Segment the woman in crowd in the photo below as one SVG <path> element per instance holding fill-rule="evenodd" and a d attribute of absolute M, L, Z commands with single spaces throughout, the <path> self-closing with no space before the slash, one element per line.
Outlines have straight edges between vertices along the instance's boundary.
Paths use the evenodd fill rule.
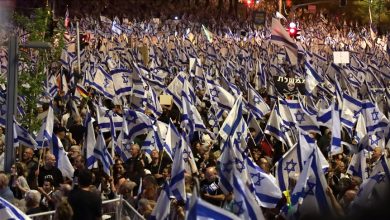
<path fill-rule="evenodd" d="M 30 190 L 30 188 L 25 177 L 26 173 L 25 174 L 25 169 L 23 164 L 19 162 L 18 162 L 11 166 L 11 168 L 10 189 L 12 190 L 16 199 L 20 199 L 24 198 L 25 193 Z"/>

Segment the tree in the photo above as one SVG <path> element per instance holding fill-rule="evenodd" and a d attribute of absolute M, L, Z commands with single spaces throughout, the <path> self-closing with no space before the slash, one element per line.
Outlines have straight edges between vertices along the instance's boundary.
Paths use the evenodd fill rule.
<path fill-rule="evenodd" d="M 64 45 L 63 35 L 65 31 L 64 27 L 61 25 L 65 22 L 61 19 L 56 22 L 52 21 L 52 16 L 48 8 L 40 8 L 35 10 L 30 18 L 20 14 L 15 14 L 14 17 L 15 25 L 22 31 L 26 33 L 28 37 L 27 41 L 43 41 L 50 42 L 54 45 L 51 50 L 33 49 L 24 49 L 19 52 L 19 67 L 18 90 L 19 96 L 23 98 L 24 102 L 19 102 L 19 104 L 25 111 L 25 115 L 19 119 L 23 126 L 27 128 L 30 132 L 38 131 L 42 122 L 37 119 L 37 104 L 44 91 L 43 83 L 45 82 L 48 71 L 53 71 L 52 64 L 58 62 L 60 58 L 62 49 Z"/>

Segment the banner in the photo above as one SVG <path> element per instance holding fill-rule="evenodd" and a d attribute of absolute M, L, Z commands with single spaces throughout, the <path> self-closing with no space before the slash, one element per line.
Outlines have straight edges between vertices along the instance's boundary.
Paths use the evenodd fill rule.
<path fill-rule="evenodd" d="M 273 77 L 275 86 L 278 92 L 286 96 L 290 95 L 294 95 L 298 94 L 298 92 L 302 94 L 305 94 L 305 79 L 301 78 L 292 78 L 280 76 L 275 76 Z"/>

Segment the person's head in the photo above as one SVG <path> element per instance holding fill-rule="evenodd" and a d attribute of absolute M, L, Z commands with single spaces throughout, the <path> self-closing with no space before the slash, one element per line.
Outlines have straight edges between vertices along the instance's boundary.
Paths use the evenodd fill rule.
<path fill-rule="evenodd" d="M 32 148 L 25 148 L 23 154 L 23 158 L 22 158 L 24 162 L 29 161 L 33 159 L 34 152 Z"/>
<path fill-rule="evenodd" d="M 72 186 L 68 184 L 61 184 L 60 187 L 61 194 L 64 196 L 68 196 L 68 195 L 72 189 Z"/>
<path fill-rule="evenodd" d="M 137 157 L 140 153 L 140 146 L 137 144 L 133 144 L 132 146 L 131 144 L 130 152 L 132 156 L 133 157 Z"/>
<path fill-rule="evenodd" d="M 41 194 L 36 190 L 31 190 L 27 192 L 26 192 L 25 196 L 26 206 L 29 210 L 29 208 L 33 208 L 38 207 L 40 202 L 41 196 Z"/>
<path fill-rule="evenodd" d="M 0 189 L 3 189 L 7 187 L 9 182 L 9 180 L 6 174 L 2 173 L 0 173 Z"/>
<path fill-rule="evenodd" d="M 54 167 L 56 163 L 56 159 L 54 155 L 50 153 L 47 153 L 45 157 L 45 164 L 46 168 L 52 168 Z"/>
<path fill-rule="evenodd" d="M 56 136 L 60 139 L 64 139 L 66 135 L 66 129 L 63 127 L 58 127 L 54 129 L 54 132 Z"/>
<path fill-rule="evenodd" d="M 206 181 L 213 182 L 217 179 L 217 172 L 215 167 L 208 167 L 205 172 L 205 178 L 208 180 Z"/>
<path fill-rule="evenodd" d="M 344 162 L 340 160 L 338 160 L 337 162 L 336 160 L 336 164 L 335 171 L 337 173 L 345 173 L 346 169 Z"/>
<path fill-rule="evenodd" d="M 372 161 L 375 161 L 379 159 L 382 155 L 382 148 L 380 147 L 375 147 L 372 153 Z"/>
<path fill-rule="evenodd" d="M 146 175 L 142 180 L 143 181 L 142 184 L 143 184 L 142 187 L 146 188 L 144 189 L 148 188 L 157 187 L 158 185 L 156 180 L 154 176 L 150 174 Z"/>
<path fill-rule="evenodd" d="M 90 171 L 87 169 L 82 169 L 84 170 L 80 170 L 79 175 L 79 179 L 78 179 L 80 187 L 89 187 L 92 183 L 92 175 L 91 171 Z"/>
<path fill-rule="evenodd" d="M 71 146 L 68 152 L 69 152 L 71 158 L 74 158 L 80 155 L 81 155 L 81 147 L 78 145 L 75 145 Z"/>
<path fill-rule="evenodd" d="M 55 211 L 54 220 L 67 220 L 72 219 L 74 213 L 72 208 L 66 199 L 62 199 L 57 203 Z"/>
<path fill-rule="evenodd" d="M 153 162 L 158 162 L 159 160 L 159 152 L 155 149 L 153 150 L 152 150 L 151 154 L 151 158 Z"/>
<path fill-rule="evenodd" d="M 18 176 L 24 176 L 25 174 L 25 169 L 23 164 L 19 162 L 16 163 L 12 166 L 11 167 L 12 172 L 13 170 L 13 174 L 16 174 Z"/>
<path fill-rule="evenodd" d="M 119 187 L 119 194 L 123 195 L 124 199 L 129 199 L 133 197 L 133 190 L 136 185 L 136 183 L 129 180 L 126 180 L 126 181 L 122 183 Z"/>
<path fill-rule="evenodd" d="M 83 156 L 79 155 L 74 159 L 74 166 L 75 168 L 81 170 L 79 169 L 83 169 L 85 168 L 84 163 L 85 165 L 85 160 Z"/>
<path fill-rule="evenodd" d="M 344 209 L 348 208 L 348 207 L 350 204 L 355 198 L 357 194 L 358 193 L 354 190 L 347 190 L 342 197 L 341 201 L 340 199 L 340 204 Z"/>
<path fill-rule="evenodd" d="M 79 116 L 75 116 L 74 121 L 75 124 L 77 125 L 81 125 L 82 123 L 82 118 Z"/>
<path fill-rule="evenodd" d="M 118 163 L 114 164 L 113 168 L 114 178 L 120 175 L 121 176 L 125 174 L 125 170 L 123 164 L 124 163 Z"/>
<path fill-rule="evenodd" d="M 53 190 L 53 179 L 49 178 L 45 178 L 47 179 L 44 179 L 43 186 L 44 187 L 42 187 L 45 192 L 47 193 Z"/>
<path fill-rule="evenodd" d="M 161 173 L 164 179 L 168 179 L 170 177 L 170 173 L 168 168 L 164 168 L 162 171 L 162 173 Z"/>

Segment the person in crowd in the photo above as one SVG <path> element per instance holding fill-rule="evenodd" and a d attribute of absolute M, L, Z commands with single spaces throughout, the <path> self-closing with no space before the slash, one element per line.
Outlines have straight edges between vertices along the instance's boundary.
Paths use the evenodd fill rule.
<path fill-rule="evenodd" d="M 74 164 L 73 164 L 75 169 L 73 177 L 73 182 L 72 180 L 73 186 L 74 187 L 78 187 L 78 179 L 80 170 L 81 170 L 85 169 L 85 160 L 83 156 L 81 155 L 77 155 L 74 160 Z"/>
<path fill-rule="evenodd" d="M 140 198 L 142 199 L 138 200 L 138 206 L 137 204 L 138 209 L 137 210 L 140 214 L 144 216 L 145 219 L 148 219 L 150 216 L 153 210 L 155 203 L 152 201 L 148 200 L 144 198 Z"/>
<path fill-rule="evenodd" d="M 0 128 L 0 142 L 1 140 L 4 144 L 5 140 L 5 130 L 1 125 Z"/>
<path fill-rule="evenodd" d="M 35 174 L 35 173 L 38 168 L 38 163 L 35 159 L 34 161 L 34 152 L 32 148 L 25 148 L 22 157 L 22 161 L 25 165 L 27 174 L 26 178 L 27 180 L 27 182 L 31 189 L 37 189 L 37 180 Z"/>
<path fill-rule="evenodd" d="M 18 162 L 11 166 L 11 170 L 10 187 L 14 194 L 14 197 L 18 199 L 20 199 L 24 198 L 25 193 L 30 190 L 30 188 L 24 175 L 25 175 L 25 173 L 24 164 L 19 162 Z"/>
<path fill-rule="evenodd" d="M 141 198 L 144 198 L 150 200 L 157 201 L 157 195 L 159 187 L 156 180 L 153 175 L 149 174 L 144 177 L 143 176 L 142 182 L 143 180 L 142 186 L 143 192 L 142 190 Z"/>
<path fill-rule="evenodd" d="M 81 156 L 81 147 L 78 145 L 73 145 L 69 148 L 68 152 L 68 156 L 71 163 L 74 164 L 74 162 L 75 158 L 79 156 L 80 154 Z"/>
<path fill-rule="evenodd" d="M 5 156 L 4 149 L 5 145 L 4 141 L 0 140 L 0 170 L 4 170 L 4 162 Z"/>
<path fill-rule="evenodd" d="M 83 144 L 82 143 L 82 142 L 84 135 L 86 131 L 86 129 L 83 125 L 82 123 L 82 119 L 80 116 L 76 116 L 74 120 L 74 124 L 69 127 L 69 131 L 72 135 L 72 137 L 77 145 Z"/>
<path fill-rule="evenodd" d="M 54 192 L 53 180 L 50 178 L 46 178 L 44 181 L 43 188 L 39 187 L 38 190 L 41 193 L 42 197 L 40 203 L 40 205 L 41 209 L 46 210 L 54 210 L 55 208 L 55 206 L 53 200 L 52 195 Z"/>
<path fill-rule="evenodd" d="M 27 215 L 39 213 L 45 211 L 40 206 L 41 194 L 36 190 L 31 190 L 27 192 L 25 196 L 26 207 L 27 209 L 26 213 Z"/>
<path fill-rule="evenodd" d="M 62 199 L 58 204 L 56 207 L 55 211 L 54 220 L 67 220 L 72 219 L 73 215 L 73 210 L 69 203 L 66 199 Z"/>
<path fill-rule="evenodd" d="M 12 202 L 14 199 L 14 195 L 10 188 L 9 187 L 9 180 L 6 174 L 2 173 L 0 173 L 0 197 L 1 197 L 10 202 Z"/>
<path fill-rule="evenodd" d="M 133 193 L 133 190 L 136 185 L 134 182 L 127 180 L 120 185 L 118 193 L 123 196 L 123 199 L 127 201 L 128 203 L 134 207 L 136 205 Z"/>
<path fill-rule="evenodd" d="M 53 180 L 53 186 L 57 188 L 59 187 L 61 183 L 63 183 L 64 180 L 61 171 L 55 166 L 56 164 L 56 159 L 54 155 L 48 152 L 45 156 L 45 162 L 44 166 L 41 166 L 36 172 L 36 176 L 38 176 L 38 186 L 42 188 L 45 179 L 49 178 Z"/>
<path fill-rule="evenodd" d="M 84 169 L 85 170 L 80 170 L 79 175 L 79 186 L 77 189 L 73 189 L 69 194 L 68 199 L 70 205 L 71 205 L 74 214 L 72 220 L 91 220 L 100 219 L 102 215 L 102 201 L 100 196 L 90 191 L 90 187 L 92 183 L 92 175 L 91 171 Z"/>
<path fill-rule="evenodd" d="M 161 164 L 164 162 L 162 160 L 160 164 L 160 158 L 159 153 L 158 151 L 154 149 L 151 153 L 151 162 L 147 167 L 147 168 L 155 178 L 158 183 L 160 184 L 162 180 L 162 176 L 161 171 L 165 168 L 165 164 Z"/>
<path fill-rule="evenodd" d="M 216 168 L 214 167 L 210 167 L 206 169 L 205 174 L 205 179 L 200 183 L 201 195 L 203 199 L 217 206 L 222 207 L 225 196 L 220 188 L 218 184 L 219 180 Z"/>
<path fill-rule="evenodd" d="M 116 159 L 113 168 L 113 177 L 108 178 L 110 179 L 111 190 L 115 193 L 117 193 L 117 192 L 120 187 L 126 180 L 126 172 L 124 168 L 122 160 L 118 159 Z"/>
<path fill-rule="evenodd" d="M 125 162 L 125 166 L 127 177 L 132 181 L 136 183 L 137 185 L 134 189 L 134 194 L 136 194 L 138 189 L 138 187 L 140 184 L 141 177 L 145 176 L 144 169 L 146 164 L 147 166 L 147 160 L 143 155 L 140 150 L 140 148 L 138 144 L 133 144 L 130 149 L 131 157 Z"/>

